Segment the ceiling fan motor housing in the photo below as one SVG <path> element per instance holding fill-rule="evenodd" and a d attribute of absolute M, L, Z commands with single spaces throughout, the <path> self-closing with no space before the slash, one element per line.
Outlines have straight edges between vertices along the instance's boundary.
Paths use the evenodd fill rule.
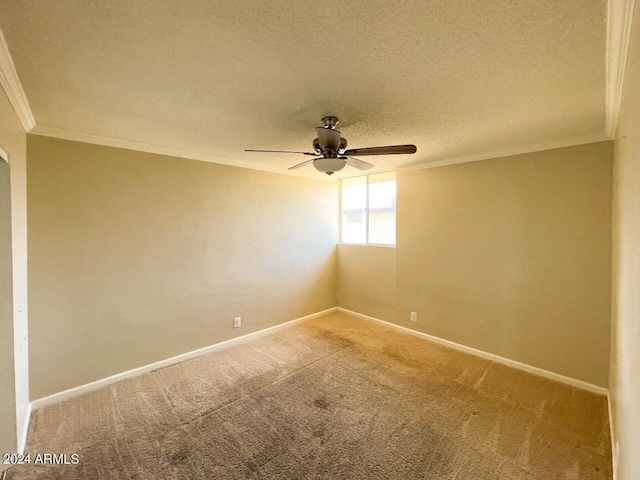
<path fill-rule="evenodd" d="M 338 153 L 342 154 L 346 151 L 347 147 L 347 141 L 344 137 L 340 137 L 340 142 L 339 146 Z"/>
<path fill-rule="evenodd" d="M 348 145 L 347 141 L 344 137 L 340 137 L 340 141 L 337 153 L 343 155 L 346 150 Z M 322 155 L 324 153 L 322 148 L 320 144 L 319 138 L 315 138 L 312 144 L 313 149 L 318 155 Z"/>

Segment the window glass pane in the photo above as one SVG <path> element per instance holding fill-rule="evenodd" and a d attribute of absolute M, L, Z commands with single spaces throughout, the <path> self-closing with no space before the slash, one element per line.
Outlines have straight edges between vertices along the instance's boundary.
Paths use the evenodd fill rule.
<path fill-rule="evenodd" d="M 341 241 L 345 243 L 366 243 L 366 218 L 367 188 L 366 177 L 357 177 L 342 180 L 342 196 L 341 200 L 342 210 L 342 218 Z"/>
<path fill-rule="evenodd" d="M 396 233 L 396 185 L 395 172 L 388 172 L 369 176 L 369 243 L 376 244 L 391 245 L 395 245 Z"/>

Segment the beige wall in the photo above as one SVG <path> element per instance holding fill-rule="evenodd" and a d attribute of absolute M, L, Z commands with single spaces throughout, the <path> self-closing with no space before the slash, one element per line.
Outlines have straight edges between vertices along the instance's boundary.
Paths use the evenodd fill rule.
<path fill-rule="evenodd" d="M 215 164 L 29 135 L 28 140 L 29 249 L 31 385 L 33 398 L 37 398 L 335 306 L 335 246 L 337 238 L 337 184 Z M 232 329 L 234 316 L 242 316 L 243 328 Z"/>
<path fill-rule="evenodd" d="M 614 439 L 614 451 L 617 480 L 632 480 L 640 477 L 640 130 L 640 9 L 637 4 L 626 70 L 618 129 L 614 144 L 613 234 L 613 287 L 612 302 L 611 395 L 613 411 Z"/>
<path fill-rule="evenodd" d="M 13 327 L 13 297 L 11 215 L 10 182 L 9 165 L 0 158 L 0 453 L 17 452 L 17 441 L 15 395 Z M 1 464 L 0 471 L 6 469 Z"/>
<path fill-rule="evenodd" d="M 18 448 L 18 443 L 26 434 L 29 397 L 28 384 L 27 317 L 27 251 L 26 228 L 26 134 L 4 91 L 0 87 L 0 147 L 8 154 L 10 165 L 8 169 L 5 164 L 3 175 L 9 174 L 11 195 L 10 228 L 6 223 L 6 216 L 0 227 L 0 235 L 5 237 L 10 231 L 11 239 L 12 298 L 9 304 L 4 296 L 0 301 L 5 309 L 12 304 L 12 314 L 7 317 L 4 311 L 0 323 L 0 380 L 2 392 L 0 396 L 0 452 L 15 452 Z M 3 176 L 2 194 L 4 202 L 8 194 L 6 180 Z M 3 254 L 6 262 L 7 245 L 3 245 Z M 5 276 L 7 270 L 1 267 Z M 8 399 L 13 395 L 13 400 Z"/>
<path fill-rule="evenodd" d="M 365 246 L 340 246 L 338 268 L 340 306 L 383 319 L 432 335 L 600 386 L 607 386 L 610 294 L 611 206 L 611 142 L 595 144 L 457 165 L 398 173 L 397 245 L 394 256 Z M 395 272 L 396 295 L 386 295 L 388 303 L 375 303 L 366 297 L 366 291 L 386 290 L 393 283 L 387 276 Z M 411 311 L 418 312 L 418 322 L 409 321 Z M 384 289 L 377 286 L 382 278 Z"/>
<path fill-rule="evenodd" d="M 392 247 L 378 246 L 366 246 L 343 244 L 338 244 L 338 257 L 339 273 L 337 282 L 338 294 L 338 306 L 356 312 L 391 322 L 395 321 L 396 271 L 396 249 Z"/>

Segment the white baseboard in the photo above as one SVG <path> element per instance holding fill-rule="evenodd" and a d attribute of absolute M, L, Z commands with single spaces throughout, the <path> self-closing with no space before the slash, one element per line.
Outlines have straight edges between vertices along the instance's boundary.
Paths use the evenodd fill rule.
<path fill-rule="evenodd" d="M 376 322 L 411 335 L 479 357 L 514 368 L 542 377 L 579 388 L 597 394 L 606 396 L 608 393 L 608 389 L 556 373 L 483 351 L 424 333 L 404 327 L 379 319 L 345 309 L 341 307 L 337 307 L 338 311 L 370 321 Z"/>
<path fill-rule="evenodd" d="M 52 405 L 101 388 L 122 380 L 137 376 L 187 360 L 200 356 L 205 355 L 216 350 L 239 344 L 276 331 L 302 321 L 322 316 L 336 311 L 337 306 L 329 309 L 312 314 L 270 327 L 238 337 L 192 351 L 147 365 L 123 372 L 86 384 L 34 400 L 30 404 L 30 410 L 36 410 L 45 406 Z"/>
<path fill-rule="evenodd" d="M 536 367 L 443 339 L 340 307 L 334 307 L 325 310 L 238 337 L 150 364 L 120 373 L 83 385 L 34 400 L 30 404 L 28 413 L 48 405 L 55 404 L 128 378 L 133 377 L 200 356 L 205 355 L 216 350 L 245 342 L 305 320 L 319 317 L 337 311 L 375 322 L 429 341 L 460 351 L 555 381 L 566 384 L 601 395 L 608 395 L 608 389 Z M 23 450 L 26 440 L 26 432 L 28 428 L 28 422 L 26 422 L 25 432 L 21 432 L 21 446 Z"/>
<path fill-rule="evenodd" d="M 25 413 L 25 417 L 22 423 L 23 427 L 22 431 L 18 433 L 18 453 L 23 455 L 26 447 L 27 436 L 29 428 L 30 417 L 32 409 L 31 403 L 26 406 L 27 408 Z"/>

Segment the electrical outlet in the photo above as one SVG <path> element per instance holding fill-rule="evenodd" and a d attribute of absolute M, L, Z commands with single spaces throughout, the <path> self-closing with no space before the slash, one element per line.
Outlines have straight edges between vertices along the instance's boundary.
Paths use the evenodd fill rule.
<path fill-rule="evenodd" d="M 241 317 L 235 317 L 234 320 L 234 328 L 238 328 L 241 327 L 241 323 L 242 321 Z"/>
<path fill-rule="evenodd" d="M 417 312 L 411 312 L 410 316 L 410 320 L 414 322 L 417 322 L 417 316 L 418 318 Z"/>

